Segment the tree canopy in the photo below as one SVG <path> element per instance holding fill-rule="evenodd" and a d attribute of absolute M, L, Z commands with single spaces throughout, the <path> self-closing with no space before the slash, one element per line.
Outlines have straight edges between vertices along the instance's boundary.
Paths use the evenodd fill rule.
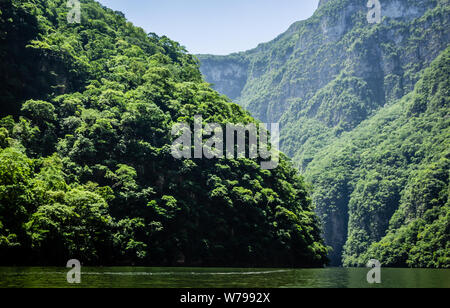
<path fill-rule="evenodd" d="M 81 0 L 81 24 L 69 24 L 66 19 L 68 10 L 63 0 L 6 1 L 0 3 L 1 47 L 0 52 L 2 104 L 0 126 L 0 264 L 62 264 L 75 257 L 86 264 L 162 265 L 283 266 L 323 266 L 326 262 L 327 249 L 322 241 L 319 221 L 314 213 L 307 185 L 286 157 L 282 156 L 278 167 L 273 170 L 262 170 L 256 159 L 190 159 L 178 160 L 172 157 L 170 147 L 174 138 L 171 134 L 172 125 L 181 121 L 192 124 L 197 113 L 208 123 L 257 123 L 249 114 L 213 90 L 202 79 L 196 58 L 188 54 L 182 46 L 166 37 L 149 34 L 127 22 L 121 13 L 105 8 L 91 0 Z"/>

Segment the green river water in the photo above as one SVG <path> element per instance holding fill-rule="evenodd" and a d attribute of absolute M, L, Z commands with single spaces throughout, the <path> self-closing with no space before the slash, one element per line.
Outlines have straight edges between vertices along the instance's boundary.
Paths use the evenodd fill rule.
<path fill-rule="evenodd" d="M 381 269 L 381 284 L 373 285 L 368 283 L 366 277 L 369 269 L 359 268 L 289 269 L 196 268 L 154 268 L 132 267 L 98 267 L 94 268 L 86 267 L 81 268 L 81 284 L 68 284 L 66 277 L 69 270 L 65 268 L 13 267 L 0 267 L 0 288 L 45 288 L 49 287 L 56 288 L 76 287 L 89 288 L 116 288 L 120 287 L 147 288 L 377 288 L 381 287 L 388 288 L 450 288 L 450 270 L 412 269 Z"/>

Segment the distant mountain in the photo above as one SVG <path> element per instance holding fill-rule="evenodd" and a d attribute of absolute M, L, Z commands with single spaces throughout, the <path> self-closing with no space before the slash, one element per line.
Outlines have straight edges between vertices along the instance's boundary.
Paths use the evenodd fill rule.
<path fill-rule="evenodd" d="M 326 242 L 334 248 L 331 257 L 333 264 L 362 265 L 370 256 L 367 251 L 379 252 L 386 235 L 393 237 L 395 228 L 405 227 L 412 221 L 424 218 L 424 211 L 406 220 L 398 220 L 398 211 L 405 208 L 406 197 L 414 182 L 423 176 L 416 172 L 427 164 L 445 164 L 440 159 L 445 155 L 441 142 L 448 139 L 445 111 L 449 109 L 446 103 L 435 109 L 422 106 L 426 111 L 423 121 L 433 121 L 440 136 L 426 142 L 422 137 L 431 128 L 422 126 L 404 126 L 413 137 L 412 143 L 426 144 L 426 154 L 395 141 L 383 133 L 389 123 L 367 124 L 390 112 L 401 112 L 404 121 L 413 121 L 417 114 L 406 108 L 411 99 L 406 96 L 413 91 L 433 61 L 450 45 L 450 4 L 448 0 L 382 0 L 382 23 L 369 24 L 366 17 L 368 12 L 367 1 L 353 0 L 320 1 L 318 10 L 308 20 L 296 22 L 285 32 L 272 41 L 262 44 L 252 50 L 227 56 L 199 55 L 203 76 L 220 92 L 226 94 L 263 122 L 281 122 L 281 148 L 305 174 L 313 184 L 316 209 L 323 221 Z M 422 263 L 405 258 L 393 263 L 398 266 L 450 266 L 450 260 L 446 257 L 432 257 L 432 261 Z M 438 65 L 445 67 L 431 69 L 449 78 L 444 54 Z M 445 99 L 446 84 L 438 97 L 433 92 L 427 97 L 431 100 Z M 364 146 L 356 142 L 369 126 L 372 130 L 366 137 Z M 412 249 L 419 246 L 416 241 L 410 241 L 407 246 Z M 422 208 L 428 208 L 423 200 L 418 202 Z M 397 221 L 394 228 L 389 222 L 391 218 Z M 429 195 L 438 198 L 441 190 Z M 415 96 L 419 98 L 421 92 L 416 88 Z M 414 153 L 397 153 L 398 149 Z M 384 143 L 378 144 L 379 139 L 387 138 Z M 445 188 L 449 181 L 442 179 Z M 434 216 L 428 222 L 438 219 Z M 444 199 L 448 197 L 448 191 L 444 195 Z"/>

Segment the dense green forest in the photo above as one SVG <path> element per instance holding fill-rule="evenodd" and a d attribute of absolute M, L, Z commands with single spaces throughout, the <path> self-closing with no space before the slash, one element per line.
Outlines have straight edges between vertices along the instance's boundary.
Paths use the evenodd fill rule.
<path fill-rule="evenodd" d="M 450 79 L 448 52 L 450 40 L 450 2 L 446 0 L 382 0 L 382 23 L 368 24 L 366 1 L 354 0 L 322 0 L 318 9 L 311 18 L 294 23 L 287 31 L 271 41 L 251 50 L 226 56 L 200 55 L 201 71 L 220 93 L 226 94 L 262 121 L 280 122 L 281 130 L 280 147 L 293 161 L 313 187 L 313 204 L 322 221 L 325 240 L 333 249 L 329 255 L 333 265 L 362 266 L 371 258 L 378 258 L 384 266 L 417 267 L 450 267 L 448 198 L 449 194 L 449 175 L 448 154 L 450 134 L 448 126 Z"/>
<path fill-rule="evenodd" d="M 321 229 L 310 198 L 308 186 L 289 160 L 282 155 L 279 166 L 273 170 L 262 170 L 256 159 L 195 159 L 175 160 L 169 150 L 173 140 L 170 127 L 177 122 L 193 122 L 194 115 L 199 114 L 209 123 L 256 123 L 249 113 L 212 89 L 202 78 L 197 60 L 176 42 L 152 33 L 148 34 L 129 23 L 121 13 L 110 10 L 91 0 L 81 0 L 81 23 L 67 23 L 66 0 L 1 0 L 0 5 L 0 101 L 0 265 L 17 264 L 61 265 L 73 258 L 92 265 L 178 265 L 253 266 L 323 266 L 327 261 L 327 249 L 321 237 Z"/>
<path fill-rule="evenodd" d="M 325 204 L 318 209 L 323 217 L 335 211 L 345 217 L 347 210 L 349 234 L 344 249 L 344 266 L 364 266 L 368 259 L 375 258 L 386 266 L 437 267 L 450 267 L 450 202 L 449 198 L 450 144 L 450 47 L 432 63 L 424 73 L 413 92 L 398 102 L 379 111 L 376 115 L 317 154 L 316 160 L 311 163 L 308 179 L 317 184 L 314 194 L 318 204 Z M 344 195 L 339 193 L 346 190 L 351 190 L 347 209 L 343 201 Z"/>

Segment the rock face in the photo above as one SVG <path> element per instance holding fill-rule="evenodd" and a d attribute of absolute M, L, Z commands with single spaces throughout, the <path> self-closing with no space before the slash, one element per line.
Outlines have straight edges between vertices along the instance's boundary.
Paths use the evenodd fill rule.
<path fill-rule="evenodd" d="M 248 62 L 245 58 L 237 56 L 233 57 L 225 57 L 204 55 L 199 57 L 201 60 L 203 70 L 203 74 L 208 77 L 208 81 L 214 85 L 216 90 L 232 99 L 235 99 L 239 97 L 248 79 Z"/>
<path fill-rule="evenodd" d="M 263 122 L 281 122 L 281 149 L 292 158 L 308 176 L 308 167 L 319 151 L 337 139 L 345 132 L 350 132 L 384 106 L 391 104 L 412 91 L 422 72 L 450 43 L 448 0 L 382 0 L 382 24 L 369 24 L 366 18 L 368 10 L 366 6 L 367 1 L 355 0 L 321 0 L 318 9 L 310 19 L 294 23 L 287 31 L 270 42 L 262 44 L 250 51 L 220 57 L 199 55 L 201 70 L 207 81 L 213 83 L 216 90 L 229 96 Z M 343 181 L 341 191 L 334 196 L 337 207 L 330 213 L 326 199 L 316 198 L 317 212 L 323 216 L 326 242 L 335 249 L 331 257 L 335 264 L 340 264 L 343 247 L 347 240 L 348 232 L 348 205 L 352 189 Z M 388 225 L 382 223 L 379 228 L 370 231 L 372 240 L 381 239 Z"/>
<path fill-rule="evenodd" d="M 365 87 L 380 99 L 368 110 L 362 110 L 355 121 L 360 123 L 372 109 L 384 104 L 392 98 L 398 98 L 409 92 L 417 79 L 404 75 L 408 65 L 413 62 L 419 62 L 418 70 L 435 58 L 446 42 L 431 41 L 431 46 L 424 46 L 429 42 L 422 40 L 420 47 L 409 42 L 411 35 L 408 31 L 409 24 L 436 5 L 437 0 L 415 1 L 416 6 L 401 0 L 383 0 L 382 13 L 386 20 L 382 26 L 369 25 L 366 20 L 367 9 L 365 1 L 355 0 L 334 1 L 327 6 L 323 0 L 317 12 L 308 20 L 295 23 L 284 33 L 271 42 L 259 45 L 256 49 L 228 56 L 199 55 L 202 71 L 207 81 L 213 83 L 218 91 L 227 95 L 245 107 L 263 121 L 279 121 L 292 105 L 301 107 L 321 89 L 328 85 L 342 73 L 347 73 L 368 83 Z M 333 121 L 347 120 L 337 110 L 333 117 Z M 401 50 L 402 54 L 394 54 L 408 45 L 412 50 Z M 387 86 L 384 90 L 386 76 L 391 80 L 386 80 Z M 364 36 L 357 32 L 364 29 Z"/>

